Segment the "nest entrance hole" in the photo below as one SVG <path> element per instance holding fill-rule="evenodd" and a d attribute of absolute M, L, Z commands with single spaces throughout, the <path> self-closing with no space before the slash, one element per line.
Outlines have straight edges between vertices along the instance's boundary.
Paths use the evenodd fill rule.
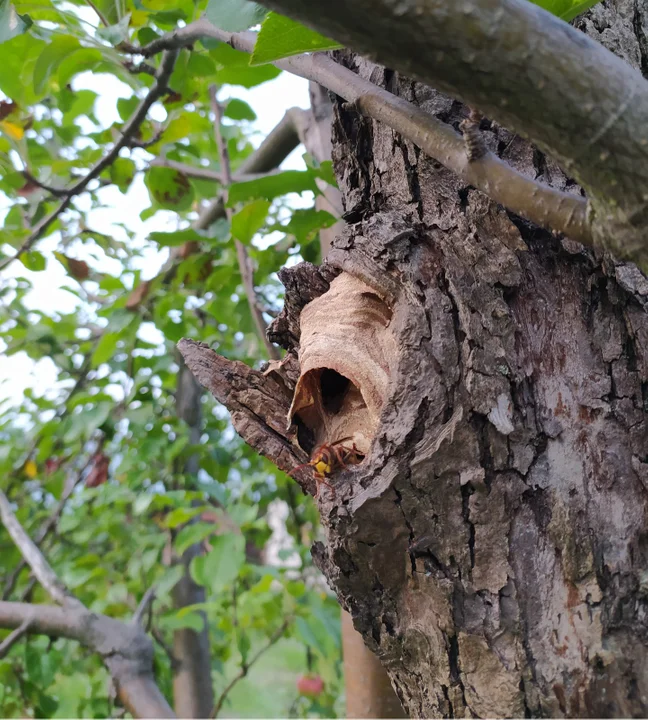
<path fill-rule="evenodd" d="M 321 373 L 320 378 L 320 388 L 322 400 L 322 405 L 325 411 L 331 415 L 335 415 L 341 410 L 345 396 L 351 385 L 350 380 L 336 371 L 325 367 Z"/>

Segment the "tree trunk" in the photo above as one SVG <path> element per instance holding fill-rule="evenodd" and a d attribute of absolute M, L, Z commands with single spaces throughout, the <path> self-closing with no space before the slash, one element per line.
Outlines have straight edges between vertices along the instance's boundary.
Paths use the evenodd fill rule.
<path fill-rule="evenodd" d="M 175 662 L 173 678 L 174 709 L 180 718 L 207 718 L 213 709 L 214 698 L 211 674 L 211 658 L 209 632 L 206 615 L 203 611 L 198 611 L 204 621 L 204 628 L 199 632 L 190 628 L 183 628 L 173 631 L 173 654 Z M 201 389 L 180 358 L 176 394 L 176 408 L 178 416 L 189 425 L 191 445 L 196 445 L 200 442 L 201 430 Z M 176 561 L 184 566 L 184 575 L 172 590 L 174 607 L 178 609 L 205 602 L 206 598 L 205 588 L 195 583 L 189 572 L 189 567 L 192 559 L 204 553 L 203 545 L 197 544 L 188 548 Z M 199 458 L 193 454 L 185 463 L 184 473 L 195 480 L 197 487 L 197 475 L 199 468 Z"/>
<path fill-rule="evenodd" d="M 341 627 L 347 718 L 403 718 L 403 710 L 394 692 L 388 675 L 374 654 L 367 649 L 361 636 L 354 628 L 350 616 L 342 609 L 341 614 Z M 298 129 L 301 140 L 306 150 L 319 162 L 330 161 L 332 152 L 331 131 L 333 116 L 333 108 L 328 92 L 316 83 L 312 82 L 308 85 L 311 104 L 310 111 L 305 113 Z M 315 197 L 315 209 L 328 211 L 339 218 L 342 212 L 340 190 L 322 181 L 319 185 L 322 194 Z M 344 222 L 340 220 L 329 228 L 320 230 L 321 258 L 325 258 L 337 234 L 342 232 Z"/>
<path fill-rule="evenodd" d="M 648 281 L 633 265 L 595 254 L 568 239 L 555 237 L 504 211 L 385 127 L 358 114 L 353 106 L 338 102 L 333 137 L 333 156 L 348 224 L 319 269 L 305 264 L 279 274 L 287 286 L 285 309 L 271 329 L 270 337 L 288 349 L 287 359 L 262 374 L 219 358 L 202 345 L 182 340 L 181 350 L 198 379 L 232 410 L 233 424 L 250 444 L 289 471 L 323 442 L 345 448 L 341 463 L 329 457 L 326 480 L 335 491 L 301 471 L 294 474 L 309 493 L 319 484 L 319 505 L 327 543 L 314 545 L 313 555 L 358 630 L 386 668 L 402 703 L 412 717 L 635 716 L 648 715 L 648 533 Z M 598 6 L 580 21 L 582 28 L 636 66 L 648 67 L 643 22 L 648 16 L 644 2 L 619 0 Z M 458 102 L 345 51 L 335 59 L 456 127 L 468 112 Z M 487 146 L 522 172 L 558 187 L 580 192 L 553 163 L 521 139 L 485 120 L 480 129 Z"/>

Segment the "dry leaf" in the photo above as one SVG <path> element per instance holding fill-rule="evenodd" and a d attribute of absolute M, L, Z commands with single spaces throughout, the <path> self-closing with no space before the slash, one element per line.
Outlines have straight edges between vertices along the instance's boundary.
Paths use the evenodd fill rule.
<path fill-rule="evenodd" d="M 126 301 L 125 308 L 132 311 L 136 310 L 139 306 L 146 298 L 150 289 L 151 281 L 143 281 L 135 288 L 133 290 Z"/>

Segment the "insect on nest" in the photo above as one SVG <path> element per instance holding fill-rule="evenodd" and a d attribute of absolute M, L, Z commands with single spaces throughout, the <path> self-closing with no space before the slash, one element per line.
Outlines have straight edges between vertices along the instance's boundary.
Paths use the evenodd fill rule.
<path fill-rule="evenodd" d="M 291 475 L 302 468 L 309 466 L 313 468 L 313 476 L 316 483 L 316 490 L 315 497 L 318 498 L 321 486 L 325 484 L 331 491 L 335 497 L 335 488 L 325 479 L 338 471 L 346 468 L 351 465 L 358 465 L 363 461 L 364 455 L 357 448 L 355 442 L 350 446 L 342 444 L 351 441 L 351 436 L 331 443 L 325 443 L 315 448 L 310 461 L 298 466 L 291 471 Z"/>

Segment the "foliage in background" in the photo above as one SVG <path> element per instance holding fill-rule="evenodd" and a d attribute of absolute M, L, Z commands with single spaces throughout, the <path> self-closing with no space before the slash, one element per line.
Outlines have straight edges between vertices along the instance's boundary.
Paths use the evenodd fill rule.
<path fill-rule="evenodd" d="M 223 130 L 234 172 L 254 150 L 249 138 L 255 114 L 245 101 L 229 97 L 231 84 L 250 88 L 278 76 L 271 65 L 250 66 L 248 57 L 214 41 L 180 52 L 169 81 L 170 92 L 158 101 L 130 144 L 17 261 L 34 273 L 32 280 L 5 272 L 0 279 L 0 348 L 7 354 L 24 353 L 33 360 L 49 357 L 56 366 L 57 384 L 42 396 L 29 390 L 18 407 L 5 406 L 0 417 L 0 486 L 16 505 L 18 518 L 71 590 L 93 610 L 128 620 L 148 587 L 158 586 L 150 626 L 156 641 L 155 671 L 162 691 L 171 698 L 172 668 L 167 649 L 176 628 L 202 628 L 201 609 L 207 616 L 216 697 L 288 619 L 288 629 L 228 695 L 225 711 L 240 715 L 334 715 L 341 706 L 339 609 L 312 570 L 308 549 L 317 531 L 317 511 L 289 480 L 237 439 L 226 413 L 208 396 L 203 397 L 200 444 L 191 444 L 188 426 L 176 417 L 175 398 L 178 367 L 173 347 L 182 336 L 203 340 L 228 357 L 258 365 L 264 355 L 243 289 L 232 234 L 247 246 L 266 322 L 279 308 L 281 289 L 273 274 L 288 261 L 319 258 L 318 230 L 334 221 L 327 213 L 291 208 L 290 193 L 318 192 L 315 178 L 331 178 L 330 170 L 307 158 L 304 167 L 234 184 L 230 190 L 231 226 L 223 217 L 206 230 L 191 228 L 202 206 L 222 192 L 220 184 L 165 165 L 167 161 L 220 173 L 208 87 L 216 83 L 226 119 Z M 0 257 L 10 257 L 61 199 L 57 191 L 87 173 L 108 151 L 152 84 L 159 57 L 145 62 L 125 50 L 126 43 L 143 45 L 206 12 L 230 13 L 220 21 L 246 26 L 260 19 L 255 3 L 195 3 L 189 0 L 101 0 L 91 8 L 79 1 L 4 0 L 0 12 L 0 187 L 8 207 L 0 233 Z M 27 636 L 0 661 L 0 703 L 5 717 L 102 717 L 112 713 L 109 677 L 100 661 L 70 641 Z M 140 208 L 141 219 L 157 218 L 166 229 L 138 237 L 117 207 L 113 230 L 95 226 L 93 212 L 112 204 L 104 189 L 114 185 L 124 196 L 143 177 L 149 201 Z M 7 534 L 0 527 L 0 592 L 5 598 L 47 602 L 45 592 L 32 582 Z M 278 498 L 288 503 L 287 525 L 300 566 L 289 570 L 266 564 L 260 552 L 270 538 L 269 503 Z M 175 608 L 169 593 L 183 571 L 168 560 L 195 542 L 204 543 L 206 554 L 191 563 L 192 578 L 207 589 L 207 601 L 199 607 Z M 58 262 L 64 266 L 77 307 L 70 313 L 32 306 L 30 292 Z M 107 128 L 96 110 L 98 91 L 79 88 L 78 77 L 90 71 L 98 88 L 106 74 L 118 78 L 131 93 L 116 103 L 120 120 Z M 310 671 L 323 676 L 326 691 L 314 699 L 298 695 L 295 675 Z M 157 268 L 169 249 L 177 254 L 168 272 L 141 272 L 142 266 Z M 198 477 L 184 471 L 190 457 L 199 458 Z"/>

